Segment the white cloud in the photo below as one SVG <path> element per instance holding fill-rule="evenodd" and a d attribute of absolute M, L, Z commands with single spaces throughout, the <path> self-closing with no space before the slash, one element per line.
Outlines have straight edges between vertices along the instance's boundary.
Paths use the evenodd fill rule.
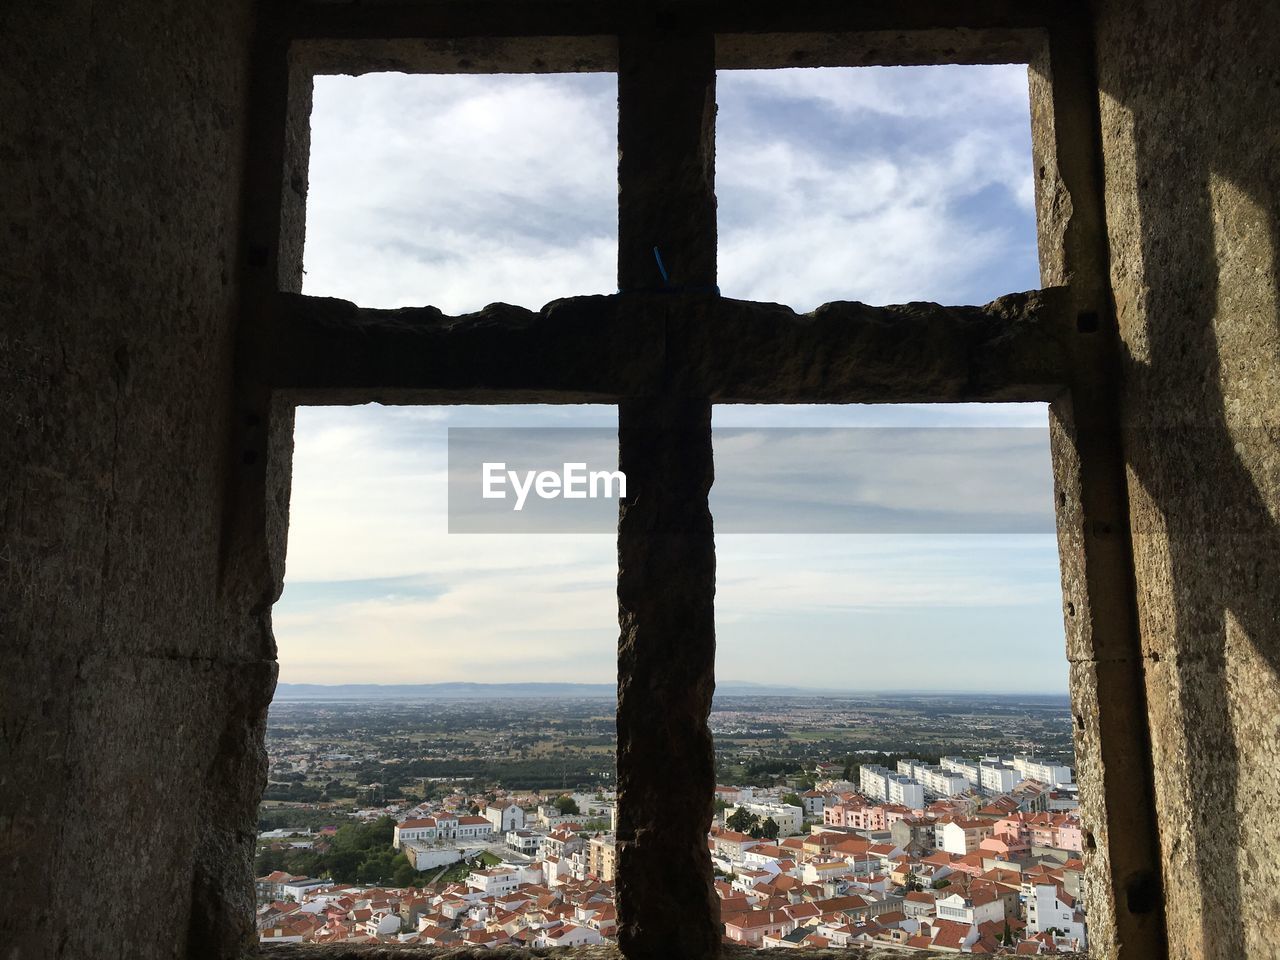
<path fill-rule="evenodd" d="M 360 77 L 319 77 L 316 82 L 305 258 L 306 292 L 350 299 L 367 306 L 388 307 L 431 304 L 450 312 L 464 312 L 500 300 L 536 308 L 557 297 L 580 293 L 607 293 L 616 290 L 616 82 L 612 76 L 421 76 L 376 74 Z"/>
<path fill-rule="evenodd" d="M 783 302 L 804 310 L 831 300 L 858 299 L 877 304 L 927 299 L 949 302 L 984 301 L 1005 292 L 1035 286 L 1033 191 L 1025 68 L 917 68 L 724 72 L 719 79 L 717 181 L 721 226 L 720 281 L 727 296 Z M 1019 213 L 1013 220 L 999 202 Z"/>

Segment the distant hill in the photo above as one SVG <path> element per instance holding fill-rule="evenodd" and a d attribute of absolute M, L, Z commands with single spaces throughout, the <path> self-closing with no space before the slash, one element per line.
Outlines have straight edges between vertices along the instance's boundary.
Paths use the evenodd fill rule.
<path fill-rule="evenodd" d="M 615 684 L 545 682 L 541 683 L 495 683 L 445 682 L 417 684 L 312 684 L 278 683 L 275 695 L 275 701 L 394 701 L 433 700 L 482 700 L 560 698 L 616 698 Z M 723 681 L 718 683 L 715 691 L 717 698 L 738 697 L 852 697 L 861 700 L 891 699 L 903 697 L 937 699 L 1068 700 L 1066 693 L 1028 692 L 1022 693 L 1002 692 L 916 690 L 857 690 L 849 688 L 820 689 L 739 681 Z"/>
<path fill-rule="evenodd" d="M 565 683 L 485 683 L 447 682 L 422 684 L 308 684 L 278 683 L 275 695 L 275 700 L 389 700 L 555 698 L 611 697 L 616 696 L 616 687 L 611 684 Z"/>
<path fill-rule="evenodd" d="M 275 695 L 275 700 L 393 700 L 488 699 L 568 698 L 615 698 L 617 687 L 613 684 L 570 683 L 551 682 L 541 683 L 487 683 L 447 682 L 420 684 L 312 684 L 278 683 Z M 837 695 L 845 691 L 821 691 L 803 688 L 727 681 L 717 685 L 716 693 L 721 696 L 796 696 Z"/>

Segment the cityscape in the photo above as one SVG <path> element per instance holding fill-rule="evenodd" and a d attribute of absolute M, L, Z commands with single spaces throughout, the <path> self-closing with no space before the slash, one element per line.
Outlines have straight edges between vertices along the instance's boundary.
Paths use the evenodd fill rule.
<path fill-rule="evenodd" d="M 711 710 L 718 778 L 707 842 L 725 942 L 761 948 L 876 947 L 1018 956 L 1082 952 L 1089 943 L 1081 857 L 1085 842 L 1071 763 L 1070 712 L 1066 696 L 920 693 L 760 695 L 726 686 Z M 442 946 L 541 948 L 611 943 L 616 939 L 617 794 L 613 783 L 613 700 L 583 685 L 564 697 L 554 684 L 529 684 L 503 694 L 422 699 L 291 699 L 286 689 L 273 704 L 268 722 L 269 780 L 262 802 L 255 867 L 259 940 L 263 943 L 408 943 Z"/>

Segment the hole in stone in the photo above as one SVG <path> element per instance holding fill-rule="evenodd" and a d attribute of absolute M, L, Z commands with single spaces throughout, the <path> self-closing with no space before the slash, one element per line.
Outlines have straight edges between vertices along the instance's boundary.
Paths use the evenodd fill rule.
<path fill-rule="evenodd" d="M 1027 75 L 1025 66 L 951 66 L 931 67 L 796 68 L 720 71 L 717 78 L 716 180 L 720 286 L 725 296 L 783 303 L 803 312 L 829 301 L 856 300 L 876 304 L 929 300 L 945 303 L 984 303 L 1008 292 L 1039 288 Z"/>
<path fill-rule="evenodd" d="M 616 78 L 612 74 L 466 75 L 414 75 L 378 73 L 358 77 L 318 76 L 315 80 L 305 254 L 307 293 L 349 299 L 368 307 L 436 306 L 448 313 L 473 311 L 497 301 L 537 308 L 560 296 L 615 292 L 617 233 L 616 194 L 617 140 Z"/>
<path fill-rule="evenodd" d="M 260 847 L 254 876 L 266 878 L 276 869 L 344 885 L 422 887 L 440 875 L 491 895 L 545 886 L 550 877 L 599 888 L 599 902 L 612 904 L 617 630 L 616 583 L 617 497 L 568 500 L 531 487 L 519 512 L 509 471 L 561 471 L 565 461 L 617 470 L 617 414 L 610 406 L 299 407 L 296 414 L 286 582 L 272 615 L 281 676 L 268 718 L 269 774 L 259 819 L 262 830 L 339 828 L 327 850 Z M 484 464 L 502 462 L 504 480 L 490 486 L 501 498 L 485 498 Z M 305 891 L 263 878 L 259 893 L 266 898 Z M 437 925 L 455 926 L 437 907 L 426 911 Z M 474 871 L 459 861 L 486 861 Z"/>
<path fill-rule="evenodd" d="M 1126 900 L 1126 907 L 1131 914 L 1139 915 L 1149 913 L 1156 909 L 1160 902 L 1160 882 L 1156 874 L 1150 871 L 1141 871 L 1131 876 L 1125 886 Z"/>
<path fill-rule="evenodd" d="M 1099 328 L 1099 317 L 1097 313 L 1093 311 L 1086 311 L 1077 315 L 1077 330 L 1081 333 L 1096 333 Z"/>
<path fill-rule="evenodd" d="M 1020 871 L 1034 863 L 1067 870 L 1077 891 L 1083 843 L 1071 766 L 1074 760 L 1045 406 L 739 406 L 715 407 L 716 482 L 711 495 L 717 546 L 717 688 L 712 717 L 717 759 L 717 832 L 711 837 L 727 903 L 746 876 L 752 884 L 794 856 L 809 861 L 781 870 L 822 889 L 824 897 L 879 896 L 871 876 L 899 874 L 897 892 L 913 871 L 934 909 L 970 909 L 949 901 L 939 868 Z M 742 850 L 742 832 L 763 834 L 757 846 Z M 1021 905 L 1009 902 L 1010 917 L 1024 922 Z"/>

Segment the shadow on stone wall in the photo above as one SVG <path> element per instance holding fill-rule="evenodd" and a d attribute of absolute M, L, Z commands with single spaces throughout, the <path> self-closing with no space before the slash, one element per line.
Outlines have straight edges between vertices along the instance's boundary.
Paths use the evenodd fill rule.
<path fill-rule="evenodd" d="M 1099 61 L 1113 283 L 1126 356 L 1124 429 L 1130 477 L 1135 565 L 1151 724 L 1171 957 L 1268 956 L 1275 948 L 1279 842 L 1275 838 L 1280 655 L 1280 318 L 1277 314 L 1277 129 L 1273 118 L 1280 99 L 1280 31 L 1259 24 L 1257 4 L 1204 4 L 1189 0 L 1144 12 L 1119 3 L 1099 21 Z"/>

